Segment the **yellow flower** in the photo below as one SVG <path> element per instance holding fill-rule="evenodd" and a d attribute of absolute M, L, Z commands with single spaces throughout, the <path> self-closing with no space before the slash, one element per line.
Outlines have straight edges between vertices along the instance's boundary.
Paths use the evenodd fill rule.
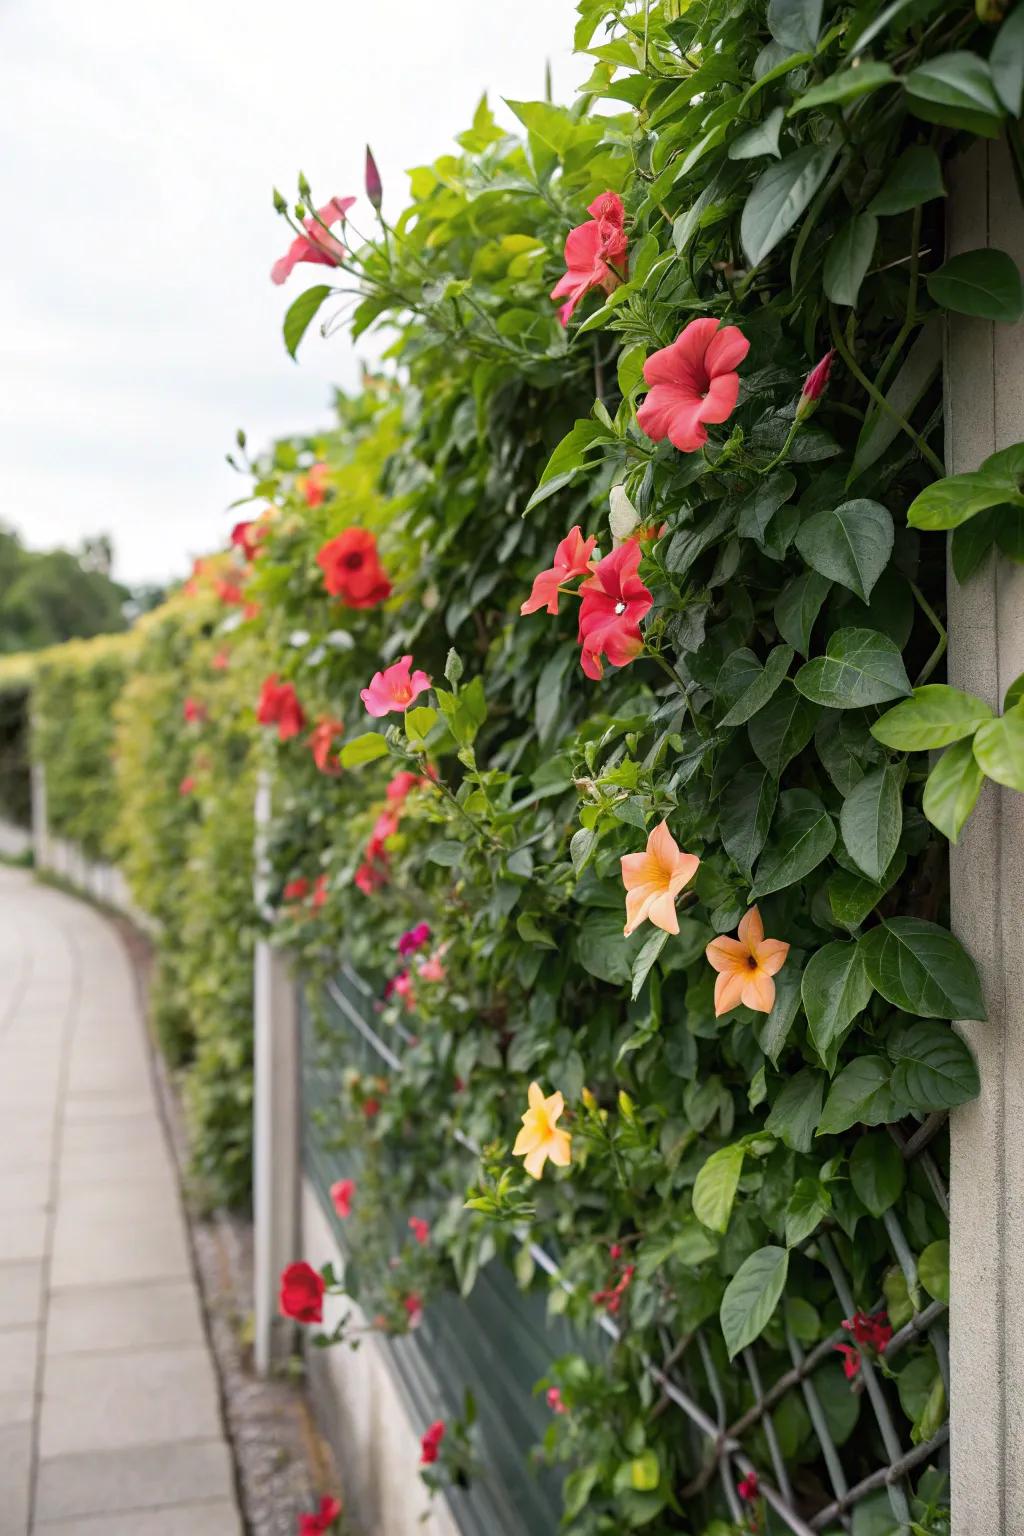
<path fill-rule="evenodd" d="M 623 856 L 620 861 L 623 882 L 626 892 L 626 915 L 625 936 L 630 936 L 639 925 L 648 920 L 655 926 L 673 935 L 680 932 L 675 904 L 679 893 L 694 877 L 700 864 L 698 856 L 680 851 L 664 820 L 649 833 L 646 851 Z"/>
<path fill-rule="evenodd" d="M 522 1117 L 523 1128 L 519 1133 L 513 1151 L 515 1156 L 525 1155 L 525 1169 L 534 1179 L 540 1179 L 547 1158 L 558 1167 L 567 1167 L 570 1162 L 571 1134 L 557 1128 L 557 1122 L 564 1110 L 564 1096 L 558 1091 L 546 1099 L 538 1083 L 530 1083 L 528 1094 L 529 1109 Z"/>

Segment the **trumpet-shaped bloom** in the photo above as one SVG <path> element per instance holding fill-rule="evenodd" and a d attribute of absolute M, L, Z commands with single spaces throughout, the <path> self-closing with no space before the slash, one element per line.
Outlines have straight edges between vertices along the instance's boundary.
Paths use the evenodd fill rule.
<path fill-rule="evenodd" d="M 341 1514 L 342 1506 L 339 1500 L 325 1495 L 321 1499 L 318 1511 L 302 1513 L 299 1518 L 298 1536 L 323 1536 Z"/>
<path fill-rule="evenodd" d="M 627 541 L 604 557 L 581 587 L 581 602 L 578 637 L 582 648 L 581 664 L 586 676 L 596 680 L 603 676 L 602 655 L 614 666 L 623 666 L 636 659 L 644 647 L 638 624 L 653 606 L 653 597 L 637 574 L 642 552 L 634 541 Z"/>
<path fill-rule="evenodd" d="M 424 1245 L 428 1242 L 430 1231 L 428 1222 L 421 1217 L 411 1216 L 408 1221 L 408 1226 L 417 1244 Z"/>
<path fill-rule="evenodd" d="M 325 587 L 329 594 L 339 598 L 348 608 L 363 609 L 373 607 L 387 599 L 393 588 L 379 561 L 375 536 L 370 530 L 351 526 L 322 546 L 315 559 L 324 573 Z"/>
<path fill-rule="evenodd" d="M 741 1004 L 755 1011 L 770 1014 L 775 1000 L 774 977 L 784 964 L 790 948 L 788 943 L 774 939 L 765 939 L 763 925 L 759 910 L 755 904 L 739 923 L 737 939 L 722 935 L 706 947 L 706 957 L 718 974 L 715 989 L 715 1013 L 718 1018 Z"/>
<path fill-rule="evenodd" d="M 388 801 L 397 804 L 401 804 L 410 792 L 419 785 L 429 782 L 424 777 L 408 770 L 401 770 L 390 781 L 386 790 L 386 797 Z"/>
<path fill-rule="evenodd" d="M 412 671 L 412 655 L 407 655 L 381 672 L 375 673 L 369 685 L 359 693 L 371 717 L 379 718 L 391 712 L 405 712 L 418 695 L 430 688 L 431 684 L 430 678 L 422 670 Z"/>
<path fill-rule="evenodd" d="M 348 210 L 356 201 L 354 197 L 342 198 L 335 197 L 320 209 L 316 218 L 311 215 L 303 222 L 307 234 L 298 236 L 293 240 L 286 254 L 275 263 L 271 270 L 272 281 L 278 285 L 283 284 L 298 263 L 309 263 L 335 266 L 344 258 L 345 248 L 339 239 L 323 227 L 344 221 Z"/>
<path fill-rule="evenodd" d="M 340 771 L 339 766 L 332 758 L 334 742 L 344 731 L 343 722 L 329 717 L 324 717 L 318 722 L 309 738 L 309 743 L 315 764 L 320 772 L 326 774 L 335 774 Z"/>
<path fill-rule="evenodd" d="M 337 1215 L 342 1219 L 346 1219 L 351 1215 L 352 1202 L 356 1189 L 356 1182 L 351 1179 L 343 1179 L 334 1183 L 330 1189 L 330 1197 Z"/>
<path fill-rule="evenodd" d="M 567 299 L 558 312 L 561 323 L 566 326 L 579 302 L 591 290 L 599 287 L 609 293 L 622 281 L 621 275 L 613 269 L 613 265 L 622 267 L 626 260 L 627 240 L 624 231 L 625 211 L 620 197 L 611 191 L 598 196 L 588 209 L 591 219 L 571 230 L 566 240 L 564 253 L 567 270 L 551 293 L 552 300 Z"/>
<path fill-rule="evenodd" d="M 844 1373 L 847 1380 L 854 1380 L 859 1374 L 861 1367 L 861 1356 L 859 1350 L 854 1346 L 836 1343 L 833 1348 L 842 1355 Z"/>
<path fill-rule="evenodd" d="M 268 533 L 267 525 L 258 520 L 247 520 L 235 524 L 231 531 L 230 540 L 232 545 L 242 550 L 247 561 L 252 561 L 255 557 L 262 541 Z"/>
<path fill-rule="evenodd" d="M 397 949 L 399 954 L 404 957 L 414 953 L 429 942 L 431 935 L 430 925 L 426 921 L 422 921 L 401 935 L 397 942 Z"/>
<path fill-rule="evenodd" d="M 514 1155 L 524 1156 L 525 1171 L 537 1180 L 541 1177 L 545 1163 L 549 1158 L 555 1166 L 566 1167 L 570 1163 L 571 1134 L 557 1128 L 557 1122 L 564 1110 L 564 1099 L 562 1093 L 557 1092 L 546 1098 L 538 1084 L 533 1081 L 528 1090 L 528 1110 L 522 1117 L 522 1126 L 513 1149 Z"/>
<path fill-rule="evenodd" d="M 667 933 L 679 933 L 676 905 L 677 896 L 694 877 L 701 861 L 696 855 L 681 851 L 664 820 L 649 833 L 645 852 L 624 855 L 620 860 L 622 877 L 626 892 L 626 923 L 623 934 L 630 936 L 640 924 L 647 920 Z"/>
<path fill-rule="evenodd" d="M 440 1444 L 444 1437 L 446 1430 L 444 1422 L 439 1420 L 430 1425 L 421 1438 L 421 1464 L 428 1465 L 435 1463 L 438 1458 Z"/>
<path fill-rule="evenodd" d="M 723 423 L 735 409 L 740 381 L 736 369 L 749 352 L 749 342 L 735 325 L 720 328 L 714 318 L 691 320 L 673 344 L 652 354 L 644 364 L 644 377 L 650 389 L 637 414 L 637 424 L 653 441 L 660 442 L 667 437 L 680 452 L 693 453 L 707 441 L 706 422 Z"/>
<path fill-rule="evenodd" d="M 279 683 L 277 673 L 264 680 L 257 710 L 257 721 L 264 725 L 277 725 L 279 738 L 283 742 L 299 734 L 305 726 L 305 717 L 293 685 L 289 683 Z"/>
<path fill-rule="evenodd" d="M 591 559 L 597 542 L 596 535 L 584 540 L 580 526 L 576 525 L 556 548 L 552 567 L 541 572 L 535 577 L 530 597 L 521 606 L 520 615 L 530 614 L 542 608 L 553 615 L 558 613 L 558 589 L 564 583 L 591 570 Z"/>
<path fill-rule="evenodd" d="M 322 1322 L 325 1283 L 321 1275 L 305 1261 L 287 1265 L 280 1277 L 279 1306 L 282 1314 L 304 1324 Z"/>

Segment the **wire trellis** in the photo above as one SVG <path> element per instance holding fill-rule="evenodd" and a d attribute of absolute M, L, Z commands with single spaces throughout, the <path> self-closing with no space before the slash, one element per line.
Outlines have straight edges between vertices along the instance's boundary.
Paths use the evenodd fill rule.
<path fill-rule="evenodd" d="M 664 1360 L 642 1357 L 643 1367 L 660 1392 L 660 1406 L 673 1405 L 683 1413 L 701 1441 L 700 1470 L 678 1494 L 683 1504 L 719 1479 L 733 1521 L 740 1522 L 744 1513 L 736 1491 L 737 1479 L 757 1472 L 761 1497 L 792 1536 L 816 1536 L 826 1531 L 851 1528 L 853 1511 L 860 1502 L 882 1489 L 887 1491 L 894 1520 L 904 1526 L 911 1521 L 910 1473 L 935 1459 L 945 1460 L 949 1436 L 948 1419 L 923 1444 L 904 1444 L 880 1372 L 867 1354 L 861 1353 L 860 1376 L 885 1458 L 877 1468 L 851 1482 L 814 1381 L 814 1375 L 851 1336 L 840 1328 L 804 1352 L 787 1320 L 784 1326 L 786 1347 L 792 1366 L 765 1387 L 755 1344 L 743 1350 L 739 1358 L 753 1401 L 730 1423 L 727 1413 L 727 1396 L 705 1332 L 700 1327 L 678 1343 L 666 1338 Z M 805 1497 L 797 1498 L 772 1413 L 793 1388 L 799 1388 L 821 1455 L 832 1496 L 810 1511 Z M 325 984 L 331 1003 L 386 1067 L 398 1073 L 403 1060 L 381 1037 L 368 1018 L 375 999 L 373 991 L 351 966 L 343 965 L 339 976 L 364 1003 L 361 1009 L 334 980 Z M 886 1367 L 925 1335 L 934 1349 L 949 1404 L 948 1304 L 937 1299 L 916 1312 L 891 1338 L 883 1351 Z M 946 1113 L 935 1113 L 908 1135 L 898 1124 L 887 1128 L 906 1162 L 919 1164 L 940 1210 L 948 1217 L 948 1190 L 928 1145 L 946 1124 Z M 825 1267 L 845 1317 L 857 1310 L 850 1280 L 829 1231 L 818 1231 L 802 1246 Z M 912 1296 L 919 1291 L 914 1254 L 894 1209 L 887 1210 L 880 1225 Z M 572 1290 L 555 1257 L 531 1240 L 526 1229 L 514 1232 L 539 1268 L 567 1291 Z M 745 1442 L 757 1430 L 762 1431 L 773 1477 L 753 1460 Z M 685 1366 L 694 1344 L 710 1402 L 701 1402 Z M 596 1323 L 612 1343 L 622 1342 L 623 1332 L 606 1313 Z M 454 1137 L 467 1150 L 479 1156 L 479 1146 L 458 1130 Z M 399 1023 L 392 1027 L 401 1045 L 411 1044 L 414 1038 Z"/>

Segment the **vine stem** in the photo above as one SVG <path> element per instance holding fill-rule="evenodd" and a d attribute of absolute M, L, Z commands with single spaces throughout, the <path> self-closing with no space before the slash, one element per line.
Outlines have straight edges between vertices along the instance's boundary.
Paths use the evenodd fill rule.
<path fill-rule="evenodd" d="M 932 674 L 946 652 L 948 641 L 948 634 L 946 628 L 915 582 L 910 581 L 910 586 L 914 597 L 922 611 L 936 630 L 939 636 L 938 643 L 919 674 L 914 686 L 921 687 Z"/>
<path fill-rule="evenodd" d="M 789 451 L 803 423 L 798 416 L 793 422 L 784 443 L 778 454 L 767 464 L 759 469 L 758 473 L 766 475 L 788 456 Z"/>
<path fill-rule="evenodd" d="M 859 366 L 839 326 L 835 306 L 829 305 L 830 331 L 836 349 L 851 372 L 879 408 L 894 419 L 902 431 L 908 435 L 922 455 L 940 478 L 945 476 L 945 467 L 943 463 L 928 445 L 867 376 Z"/>

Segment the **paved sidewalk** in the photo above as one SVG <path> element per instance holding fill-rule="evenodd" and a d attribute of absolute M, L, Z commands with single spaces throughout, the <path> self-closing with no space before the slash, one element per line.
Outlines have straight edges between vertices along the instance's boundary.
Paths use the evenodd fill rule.
<path fill-rule="evenodd" d="M 89 906 L 35 883 L 29 873 L 0 868 L 0 1501 L 0 1536 L 237 1536 L 241 1529 L 210 1354 L 203 1329 L 175 1173 L 158 1110 L 130 963 L 115 929 Z"/>

